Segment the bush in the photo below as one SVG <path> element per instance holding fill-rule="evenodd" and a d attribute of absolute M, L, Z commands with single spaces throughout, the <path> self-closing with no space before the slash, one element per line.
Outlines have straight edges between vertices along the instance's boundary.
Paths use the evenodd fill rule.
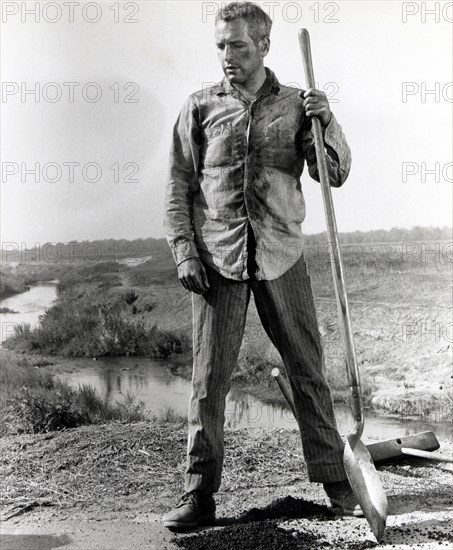
<path fill-rule="evenodd" d="M 145 403 L 142 401 L 136 402 L 134 395 L 129 392 L 128 391 L 124 397 L 123 395 L 123 401 L 116 401 L 116 402 L 112 410 L 114 415 L 123 420 L 127 422 L 134 422 L 139 421 L 144 419 L 145 413 Z"/>
<path fill-rule="evenodd" d="M 123 401 L 118 401 L 113 405 L 106 404 L 99 398 L 94 388 L 87 386 L 74 390 L 65 384 L 57 383 L 54 387 L 48 389 L 23 387 L 8 398 L 4 410 L 0 431 L 2 435 L 6 433 L 40 433 L 77 427 L 84 424 L 94 424 L 114 420 L 129 422 L 141 421 L 146 418 L 144 401 L 136 402 L 134 396 L 128 394 Z"/>
<path fill-rule="evenodd" d="M 138 356 L 167 357 L 173 354 L 182 352 L 189 347 L 189 339 L 181 332 L 159 330 L 155 325 L 148 327 L 143 315 L 134 315 L 134 311 L 130 307 L 133 302 L 136 314 L 139 310 L 135 303 L 139 296 L 132 290 L 102 297 L 102 301 L 96 296 L 82 293 L 73 287 L 65 292 L 58 303 L 52 307 L 42 316 L 40 327 L 33 331 L 29 325 L 22 324 L 15 327 L 15 334 L 4 343 L 6 348 L 72 356 Z"/>
<path fill-rule="evenodd" d="M 126 291 L 122 295 L 126 303 L 126 304 L 130 305 L 137 300 L 139 296 L 138 295 L 133 289 L 130 289 Z"/>
<path fill-rule="evenodd" d="M 23 277 L 13 276 L 12 274 L 5 271 L 0 271 L 0 298 L 3 299 L 15 294 L 20 293 L 26 291 L 26 285 L 25 281 Z"/>
<path fill-rule="evenodd" d="M 19 391 L 9 398 L 6 404 L 4 417 L 4 421 L 9 427 L 8 432 L 27 433 L 40 433 L 67 428 L 72 428 L 84 423 L 83 415 L 74 410 L 70 399 L 68 399 L 72 393 L 72 389 L 68 391 L 64 388 L 54 389 L 52 392 L 43 390 L 39 388 L 31 388 L 23 387 Z"/>
<path fill-rule="evenodd" d="M 15 360 L 2 361 L 0 372 L 0 405 L 2 412 L 0 419 L 0 435 L 15 433 L 39 433 L 76 427 L 83 424 L 101 423 L 112 420 L 131 422 L 146 419 L 145 403 L 136 401 L 133 395 L 128 393 L 119 401 L 112 405 L 105 403 L 98 395 L 93 387 L 85 385 L 75 389 L 64 383 L 57 380 L 51 375 L 34 368 L 27 360 Z"/>

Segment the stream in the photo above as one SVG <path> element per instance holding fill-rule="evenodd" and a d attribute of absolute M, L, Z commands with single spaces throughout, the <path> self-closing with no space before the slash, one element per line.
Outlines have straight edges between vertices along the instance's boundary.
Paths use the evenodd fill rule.
<path fill-rule="evenodd" d="M 22 324 L 30 324 L 31 328 L 33 329 L 39 326 L 39 318 L 57 297 L 57 288 L 58 280 L 37 283 L 30 286 L 30 290 L 11 296 L 0 301 L 0 308 L 6 308 L 17 313 L 0 313 L 1 329 L 0 343 L 4 342 L 7 337 L 14 334 L 15 327 Z"/>
<path fill-rule="evenodd" d="M 171 359 L 163 360 L 140 357 L 100 357 L 89 366 L 77 367 L 56 375 L 60 379 L 75 387 L 86 384 L 92 385 L 103 400 L 113 403 L 131 394 L 137 401 L 143 401 L 149 414 L 158 415 L 170 407 L 177 415 L 186 415 L 191 388 L 190 381 L 173 375 L 170 369 L 173 364 Z M 232 428 L 257 427 L 268 427 L 292 429 L 297 427 L 296 421 L 289 410 L 276 404 L 266 404 L 250 394 L 233 388 L 227 396 L 225 426 Z M 14 325 L 22 323 L 30 323 L 33 328 L 39 325 L 39 318 L 57 297 L 57 281 L 48 281 L 32 285 L 29 291 L 15 295 L 0 301 L 0 307 L 7 308 L 19 312 L 0 315 L 2 329 L 1 334 L 2 343 L 9 335 L 14 333 Z M 430 423 L 425 421 L 377 415 L 366 412 L 364 437 L 389 439 L 428 430 L 434 431 L 439 439 L 450 440 L 452 436 L 452 426 L 447 423 Z M 342 435 L 348 433 L 354 425 L 348 406 L 336 404 L 335 408 L 339 430 Z"/>

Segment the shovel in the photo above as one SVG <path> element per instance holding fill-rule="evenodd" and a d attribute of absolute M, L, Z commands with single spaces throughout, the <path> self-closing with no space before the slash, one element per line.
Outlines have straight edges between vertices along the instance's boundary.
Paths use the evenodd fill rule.
<path fill-rule="evenodd" d="M 318 169 L 322 192 L 329 239 L 329 249 L 331 260 L 336 298 L 346 355 L 346 365 L 352 394 L 351 407 L 355 423 L 354 429 L 347 437 L 343 460 L 347 477 L 356 496 L 372 531 L 378 542 L 382 539 L 385 529 L 388 506 L 386 496 L 369 452 L 361 440 L 364 426 L 363 401 L 360 378 L 356 359 L 345 284 L 335 217 L 328 173 L 327 164 L 320 121 L 317 117 L 312 117 L 312 128 L 314 136 Z M 308 88 L 315 88 L 315 82 L 311 57 L 311 52 L 309 34 L 306 29 L 301 29 L 298 34 L 304 67 L 305 76 Z"/>

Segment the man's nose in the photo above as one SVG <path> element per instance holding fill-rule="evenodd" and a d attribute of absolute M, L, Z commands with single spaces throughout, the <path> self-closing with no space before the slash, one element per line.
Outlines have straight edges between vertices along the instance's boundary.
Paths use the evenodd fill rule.
<path fill-rule="evenodd" d="M 232 52 L 232 48 L 227 45 L 225 46 L 224 55 L 224 59 L 227 61 L 231 61 L 233 58 Z"/>

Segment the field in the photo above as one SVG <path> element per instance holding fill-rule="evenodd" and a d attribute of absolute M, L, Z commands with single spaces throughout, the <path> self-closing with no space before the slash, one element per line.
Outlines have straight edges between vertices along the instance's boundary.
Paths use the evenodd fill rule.
<path fill-rule="evenodd" d="M 424 243 L 386 243 L 346 244 L 342 248 L 358 362 L 361 370 L 366 404 L 376 409 L 436 421 L 452 419 L 452 383 L 451 262 L 448 242 Z M 156 241 L 151 253 L 141 258 L 104 261 L 89 261 L 78 258 L 71 262 L 19 264 L 13 268 L 4 263 L 2 270 L 8 278 L 22 280 L 59 279 L 59 301 L 44 316 L 40 330 L 34 332 L 21 326 L 6 346 L 11 350 L 39 355 L 73 356 L 136 355 L 168 357 L 174 354 L 184 354 L 190 364 L 191 332 L 191 296 L 178 282 L 173 262 L 165 242 Z M 348 387 L 338 326 L 328 250 L 325 244 L 307 244 L 306 256 L 315 297 L 320 331 L 323 337 L 328 378 L 336 400 L 343 401 L 348 398 Z M 281 365 L 279 356 L 262 329 L 252 300 L 238 367 L 234 375 L 235 382 L 263 399 L 275 400 L 279 395 L 269 385 L 271 367 Z M 178 374 L 190 377 L 190 369 L 182 368 Z"/>

